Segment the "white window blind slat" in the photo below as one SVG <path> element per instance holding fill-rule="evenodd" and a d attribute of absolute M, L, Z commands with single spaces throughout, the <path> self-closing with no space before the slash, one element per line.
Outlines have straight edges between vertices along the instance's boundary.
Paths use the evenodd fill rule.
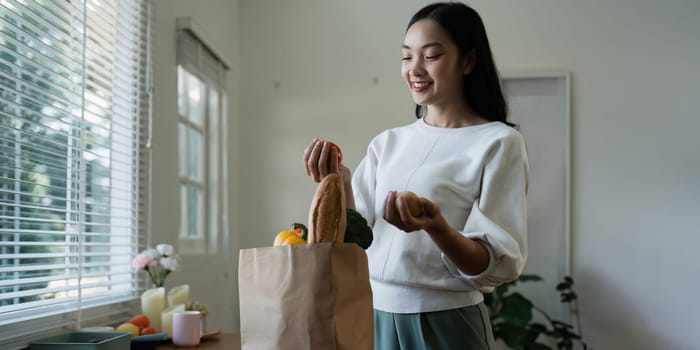
<path fill-rule="evenodd" d="M 24 35 L 22 37 L 23 41 L 30 43 L 32 47 L 41 52 L 41 54 L 52 60 L 58 64 L 64 65 L 68 65 L 71 59 L 66 53 L 72 49 L 68 46 L 68 42 L 60 42 L 52 41 L 52 46 L 47 45 L 44 41 L 33 41 L 30 36 Z M 51 28 L 44 28 L 40 29 L 30 22 L 19 19 L 12 23 L 0 17 L 0 23 L 4 28 L 3 32 L 7 35 L 8 42 L 17 41 L 15 38 L 24 31 L 29 32 L 34 35 L 51 35 Z"/>
<path fill-rule="evenodd" d="M 62 2 L 51 2 L 40 4 L 30 1 L 24 2 L 20 2 L 16 0 L 5 0 L 0 4 L 9 12 L 13 12 L 14 16 L 8 18 L 15 21 L 19 18 L 29 19 L 37 26 L 44 28 L 57 30 L 50 36 L 59 41 L 67 40 L 71 38 L 70 33 L 76 31 L 81 30 L 79 24 L 71 21 L 71 17 L 74 17 L 73 12 L 70 7 L 62 6 Z"/>
<path fill-rule="evenodd" d="M 62 144 L 58 142 L 48 141 L 46 145 L 38 147 L 36 143 L 24 142 L 15 142 L 15 148 L 20 148 L 22 151 L 22 155 L 18 157 L 5 157 L 9 164 L 14 164 L 13 168 L 19 170 L 26 170 L 26 167 L 32 166 L 33 167 L 41 165 L 52 166 L 56 169 L 62 169 L 60 165 L 68 158 L 65 153 L 58 152 Z M 10 141 L 11 139 L 7 137 L 2 137 L 0 141 Z M 54 134 L 54 137 L 59 138 L 62 136 L 58 134 Z M 45 137 L 40 137 L 35 141 L 41 141 Z M 10 147 L 3 147 L 6 151 Z M 54 145 L 58 146 L 56 148 L 50 147 Z M 14 133 L 24 133 L 20 131 L 18 132 L 12 132 Z"/>
<path fill-rule="evenodd" d="M 57 90 L 67 91 L 74 93 L 71 89 L 73 87 L 73 83 L 70 78 L 72 76 L 70 70 L 65 70 L 65 72 L 57 72 L 39 63 L 30 60 L 16 52 L 9 53 L 10 47 L 13 43 L 6 39 L 0 39 L 0 53 L 7 58 L 0 63 L 0 70 L 4 71 L 9 77 L 8 78 L 12 80 L 16 80 L 18 76 L 24 77 L 21 84 L 41 83 L 46 84 L 48 80 L 49 87 L 43 87 L 47 92 L 51 92 L 50 88 L 53 87 Z"/>
<path fill-rule="evenodd" d="M 80 24 L 70 20 L 74 15 L 74 9 L 77 5 L 70 6 L 69 2 L 56 1 L 52 2 L 45 2 L 40 4 L 30 1 L 20 2 L 16 0 L 3 0 L 2 5 L 10 10 L 15 12 L 15 18 L 25 16 L 48 27 L 67 28 L 74 30 L 80 30 Z M 67 35 L 60 35 L 55 38 L 63 39 Z M 68 34 L 71 30 L 66 30 L 62 34 Z"/>
<path fill-rule="evenodd" d="M 32 317 L 28 311 L 40 311 L 47 316 L 55 315 L 61 313 L 65 313 L 71 311 L 66 305 L 68 302 L 77 303 L 77 298 L 70 296 L 66 296 L 62 299 L 40 299 L 35 301 L 23 303 L 26 305 L 13 304 L 12 306 L 7 307 L 5 313 L 9 319 L 20 321 L 32 320 Z M 1 319 L 0 324 L 6 323 L 5 319 Z M 60 288 L 55 290 L 60 291 Z"/>
<path fill-rule="evenodd" d="M 18 267 L 14 269 L 8 268 L 0 268 L 0 273 L 17 272 L 31 272 L 47 270 L 52 270 L 65 268 L 63 264 L 38 264 L 34 265 L 30 265 L 26 266 Z"/>
<path fill-rule="evenodd" d="M 14 31 L 16 35 L 22 35 L 32 40 L 35 38 L 40 39 L 35 42 L 51 43 L 51 46 L 46 45 L 44 48 L 58 52 L 67 47 L 70 42 L 74 40 L 72 33 L 77 31 L 61 19 L 58 19 L 54 16 L 46 16 L 54 18 L 48 20 L 37 16 L 35 12 L 27 11 L 20 12 L 4 8 L 6 12 L 14 12 L 12 17 L 4 17 L 3 21 L 11 25 L 5 29 Z"/>
<path fill-rule="evenodd" d="M 90 245 L 97 248 L 103 247 L 104 248 L 122 248 L 124 251 L 120 253 L 115 249 L 114 253 L 108 255 L 104 255 L 105 258 L 115 259 L 119 259 L 122 257 L 131 257 L 131 251 L 130 253 L 131 246 L 128 244 L 115 245 L 111 244 L 107 246 L 95 244 Z M 49 266 L 48 264 L 31 264 L 32 268 L 28 268 L 29 265 L 18 267 L 4 267 L 0 268 L 0 272 L 11 272 L 17 270 L 30 271 L 34 269 L 40 270 L 45 269 L 37 266 Z M 36 247 L 36 242 L 25 242 L 12 247 L 20 248 L 25 247 Z M 45 242 L 44 246 L 65 247 L 65 243 L 58 245 L 57 242 Z M 126 239 L 132 239 L 136 237 L 125 233 L 116 235 L 119 238 Z M 107 237 L 114 238 L 115 235 L 109 234 Z M 2 246 L 9 246 L 4 241 Z M 133 228 L 124 231 L 130 231 L 134 229 Z M 99 237 L 98 235 L 93 237 Z M 56 266 L 62 266 L 61 264 Z"/>
<path fill-rule="evenodd" d="M 74 72 L 81 67 L 73 61 L 78 57 L 76 52 L 72 50 L 66 52 L 70 59 L 66 61 L 57 61 L 48 56 L 33 47 L 31 41 L 22 41 L 22 36 L 15 37 L 10 29 L 5 26 L 2 31 L 3 35 L 2 42 L 3 50 L 7 54 L 13 51 L 12 57 L 17 65 L 34 67 L 35 68 L 42 68 L 45 70 L 50 71 L 61 76 L 67 72 Z"/>
<path fill-rule="evenodd" d="M 23 100 L 30 101 L 37 105 L 45 106 L 48 104 L 52 105 L 48 111 L 52 113 L 62 113 L 66 114 L 70 113 L 69 108 L 71 104 L 79 103 L 79 99 L 74 99 L 71 101 L 63 96 L 59 96 L 47 94 L 39 89 L 27 84 L 18 86 L 18 84 L 11 84 L 15 86 L 9 88 L 6 86 L 0 86 L 0 94 L 4 95 L 15 100 Z M 0 76 L 9 80 L 14 79 L 1 72 L 0 71 Z"/>
<path fill-rule="evenodd" d="M 20 286 L 30 284 L 42 284 L 50 282 L 63 280 L 67 278 L 74 279 L 80 276 L 77 272 L 72 275 L 60 276 L 56 276 L 56 275 L 40 277 L 24 278 L 16 280 L 9 281 L 5 280 L 0 280 L 0 287 L 13 286 Z M 18 297 L 17 294 L 13 296 L 9 293 L 2 295 L 2 298 L 7 299 Z M 42 292 L 43 294 L 43 287 Z"/>
<path fill-rule="evenodd" d="M 34 260 L 58 258 L 71 258 L 94 257 L 99 257 L 112 258 L 120 256 L 119 254 L 103 254 L 120 247 L 125 248 L 129 248 L 129 245 L 110 244 L 108 245 L 88 242 L 79 244 L 83 248 L 91 249 L 95 252 L 89 253 L 76 251 L 65 252 L 68 250 L 58 253 L 38 253 L 32 254 L 26 253 L 4 254 L 6 253 L 0 254 L 0 259 L 30 259 Z M 130 255 L 129 249 L 127 249 L 125 254 Z M 101 238 L 107 238 L 111 235 L 105 235 Z M 91 236 L 95 238 L 100 236 Z M 61 248 L 67 248 L 65 246 Z"/>
<path fill-rule="evenodd" d="M 24 201 L 13 204 L 20 208 L 14 211 L 4 210 L 0 210 L 0 219 L 5 220 L 24 220 L 29 224 L 42 222 L 47 224 L 54 223 L 62 223 L 71 224 L 71 221 L 67 219 L 57 219 L 56 216 L 66 216 L 79 213 L 72 208 L 80 204 L 73 201 L 60 201 L 56 203 L 47 201 L 45 206 L 38 206 L 34 205 L 29 202 Z M 133 206 L 127 205 L 105 205 L 98 202 L 94 202 L 89 210 L 82 211 L 87 215 L 94 216 L 94 220 L 83 225 L 93 226 L 106 224 L 113 226 L 115 229 L 123 227 L 134 227 L 131 225 L 127 226 L 117 224 L 108 220 L 109 219 L 131 219 L 136 210 Z M 51 205 L 63 205 L 69 207 L 64 209 L 47 209 L 46 207 Z M 0 204 L 7 206 L 12 202 L 6 201 L 0 201 Z M 7 231 L 7 228 L 0 228 L 0 231 Z M 91 232 L 82 232 L 86 235 L 91 235 Z M 115 212 L 109 212 L 108 209 L 113 209 Z"/>
<path fill-rule="evenodd" d="M 74 105 L 80 102 L 81 96 L 76 92 L 69 90 L 70 82 L 67 80 L 63 86 L 50 79 L 39 75 L 23 67 L 18 66 L 13 63 L 4 62 L 0 61 L 0 80 L 4 81 L 3 88 L 8 89 L 10 88 L 18 90 L 22 88 L 26 89 L 31 88 L 41 89 L 47 95 L 53 96 L 58 100 L 53 103 L 60 103 L 66 101 L 68 105 Z M 26 78 L 20 83 L 16 81 L 18 75 Z M 0 55 L 6 54 L 0 41 Z"/>
<path fill-rule="evenodd" d="M 37 123 L 31 120 L 32 117 L 37 118 L 44 116 L 51 120 L 51 125 L 44 125 L 51 129 L 61 129 L 61 126 L 66 125 L 72 126 L 79 121 L 79 117 L 75 115 L 76 111 L 68 109 L 62 110 L 62 104 L 67 104 L 69 108 L 77 102 L 66 100 L 57 100 L 48 105 L 44 103 L 37 103 L 31 98 L 26 98 L 25 96 L 17 94 L 11 94 L 11 89 L 3 89 L 8 93 L 2 94 L 8 98 L 12 98 L 15 100 L 5 100 L 0 104 L 3 108 L 3 113 L 8 115 L 10 111 L 15 111 L 16 115 L 23 118 L 22 122 Z M 25 86 L 20 86 L 17 88 L 22 88 Z M 43 121 L 45 124 L 49 121 Z"/>
<path fill-rule="evenodd" d="M 60 258 L 74 258 L 79 256 L 77 252 L 75 253 L 69 253 L 62 252 L 58 253 L 37 253 L 33 254 L 29 253 L 9 254 L 0 254 L 0 259 L 25 259 Z"/>
<path fill-rule="evenodd" d="M 91 65 L 87 67 L 86 86 L 89 88 L 88 93 L 92 90 L 105 90 L 103 92 L 108 92 L 113 83 L 113 73 L 107 69 L 112 69 L 113 61 L 106 61 L 102 62 L 99 58 L 92 55 L 89 55 L 91 61 Z"/>
<path fill-rule="evenodd" d="M 125 314 L 128 308 L 123 302 L 136 299 L 143 282 L 130 267 L 130 261 L 143 247 L 147 210 L 145 177 L 149 166 L 146 146 L 150 113 L 150 3 L 146 0 L 78 1 L 0 0 L 0 348 L 23 345 L 37 335 L 36 328 L 53 332 L 64 326 L 79 327 L 83 322 Z"/>

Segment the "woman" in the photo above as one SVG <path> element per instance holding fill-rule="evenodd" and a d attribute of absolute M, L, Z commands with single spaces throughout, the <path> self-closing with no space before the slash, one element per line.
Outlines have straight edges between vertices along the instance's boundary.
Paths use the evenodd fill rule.
<path fill-rule="evenodd" d="M 506 119 L 506 106 L 483 23 L 475 11 L 462 3 L 436 3 L 419 10 L 409 22 L 402 47 L 402 75 L 416 104 L 416 122 L 384 131 L 370 142 L 367 153 L 351 177 L 349 169 L 337 161 L 337 150 L 330 142 L 314 139 L 304 153 L 306 173 L 317 182 L 330 173 L 342 173 L 345 183 L 348 206 L 364 216 L 374 232 L 374 241 L 367 251 L 375 312 L 375 349 L 492 349 L 494 344 L 488 313 L 483 303 L 483 292 L 491 292 L 495 286 L 518 277 L 526 261 L 526 197 L 528 178 L 528 163 L 523 138 Z M 406 198 L 397 195 L 397 191 L 412 191 L 419 195 L 420 214 L 412 217 Z"/>

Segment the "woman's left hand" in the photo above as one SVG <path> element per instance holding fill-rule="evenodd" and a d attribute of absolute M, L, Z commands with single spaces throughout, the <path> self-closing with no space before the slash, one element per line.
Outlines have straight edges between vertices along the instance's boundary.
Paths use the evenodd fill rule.
<path fill-rule="evenodd" d="M 397 191 L 390 191 L 387 196 L 384 203 L 384 211 L 383 218 L 388 222 L 398 228 L 408 233 L 420 230 L 424 230 L 430 233 L 444 232 L 450 229 L 441 212 L 439 206 L 424 197 L 419 197 L 418 202 L 421 212 L 419 216 L 412 216 L 406 198 L 397 195 Z"/>
<path fill-rule="evenodd" d="M 488 267 L 490 256 L 486 243 L 463 236 L 456 230 L 450 227 L 444 218 L 438 205 L 423 197 L 418 197 L 418 202 L 421 212 L 419 216 L 412 216 L 405 196 L 398 196 L 396 191 L 390 191 L 387 196 L 384 203 L 384 212 L 383 217 L 387 222 L 408 233 L 420 230 L 425 230 L 436 245 L 457 267 L 461 271 L 470 275 L 476 275 L 481 273 Z"/>

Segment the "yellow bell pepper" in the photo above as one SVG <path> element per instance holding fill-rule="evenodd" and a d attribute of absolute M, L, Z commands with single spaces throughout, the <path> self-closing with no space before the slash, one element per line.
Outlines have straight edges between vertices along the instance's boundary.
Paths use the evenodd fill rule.
<path fill-rule="evenodd" d="M 294 235 L 291 235 L 286 238 L 288 239 L 283 240 L 282 245 L 287 245 L 302 244 L 306 244 L 307 242 L 296 234 L 296 231 Z"/>
<path fill-rule="evenodd" d="M 285 230 L 279 232 L 275 238 L 274 243 L 273 241 L 273 246 L 287 245 L 296 244 L 305 244 L 306 240 L 299 236 L 297 232 L 293 230 Z"/>

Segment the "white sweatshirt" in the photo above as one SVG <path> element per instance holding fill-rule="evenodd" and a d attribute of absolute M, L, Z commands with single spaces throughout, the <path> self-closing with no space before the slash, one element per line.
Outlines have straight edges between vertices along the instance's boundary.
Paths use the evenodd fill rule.
<path fill-rule="evenodd" d="M 526 233 L 526 197 L 528 178 L 528 162 L 523 138 L 516 130 L 500 122 L 495 122 L 460 128 L 443 128 L 431 126 L 419 118 L 415 123 L 384 131 L 373 139 L 368 147 L 367 154 L 358 166 L 353 176 L 353 187 L 357 210 L 366 218 L 374 233 L 373 243 L 367 250 L 374 304 L 375 309 L 396 313 L 412 313 L 444 310 L 477 304 L 483 300 L 482 292 L 490 292 L 497 285 L 515 278 L 522 272 L 527 256 Z M 443 254 L 424 231 L 405 233 L 382 219 L 383 203 L 390 190 L 409 190 L 436 203 L 450 226 L 461 232 L 464 236 L 482 240 L 489 250 L 490 262 L 485 271 L 478 275 L 465 275 Z"/>

